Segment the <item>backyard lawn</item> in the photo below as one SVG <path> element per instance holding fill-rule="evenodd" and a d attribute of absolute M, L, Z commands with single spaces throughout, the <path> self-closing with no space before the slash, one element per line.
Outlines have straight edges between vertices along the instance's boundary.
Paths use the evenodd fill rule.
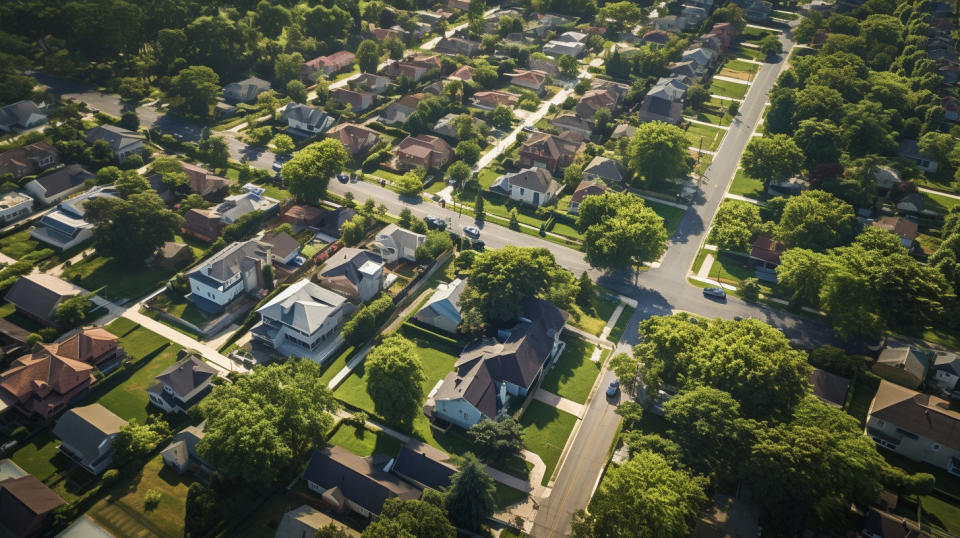
<path fill-rule="evenodd" d="M 594 298 L 590 309 L 582 309 L 582 314 L 579 319 L 570 321 L 573 325 L 594 335 L 599 336 L 619 302 L 614 300 L 609 299 L 597 294 Z"/>
<path fill-rule="evenodd" d="M 709 277 L 720 282 L 738 286 L 741 280 L 748 278 L 755 277 L 755 270 L 751 267 L 747 267 L 748 258 L 745 255 L 739 256 L 726 252 L 719 252 L 709 272 Z"/>
<path fill-rule="evenodd" d="M 352 346 L 347 346 L 334 358 L 330 361 L 329 357 L 321 366 L 321 375 L 320 380 L 326 384 L 345 366 L 349 358 L 356 349 Z"/>
<path fill-rule="evenodd" d="M 195 306 L 193 302 L 186 300 L 185 297 L 176 293 L 162 293 L 153 300 L 153 305 L 172 315 L 197 326 L 202 327 L 207 323 L 213 319 L 213 317 Z"/>
<path fill-rule="evenodd" d="M 546 485 L 550 480 L 569 436 L 576 422 L 575 416 L 557 409 L 534 399 L 525 411 L 521 420 L 523 432 L 525 447 L 540 456 L 546 466 L 542 484 Z"/>
<path fill-rule="evenodd" d="M 527 493 L 505 485 L 499 482 L 495 482 L 494 503 L 496 511 L 503 510 L 512 505 L 526 501 L 528 497 Z M 501 537 L 505 536 L 501 533 Z"/>
<path fill-rule="evenodd" d="M 383 454 L 395 456 L 398 452 L 402 444 L 400 440 L 381 431 L 375 432 L 367 428 L 359 429 L 354 425 L 341 421 L 334 429 L 327 441 L 331 444 L 339 446 L 361 457 L 365 457 L 375 454 Z"/>
<path fill-rule="evenodd" d="M 954 534 L 960 533 L 960 507 L 946 500 L 942 494 L 938 494 L 937 489 L 950 496 L 960 497 L 960 480 L 942 469 L 929 464 L 913 461 L 888 450 L 878 449 L 881 455 L 892 465 L 913 473 L 923 472 L 932 474 L 936 480 L 935 490 L 931 494 L 918 496 L 922 510 L 921 523 L 927 523 L 936 525 Z"/>
<path fill-rule="evenodd" d="M 921 192 L 927 209 L 941 213 L 946 214 L 949 210 L 955 206 L 960 205 L 960 199 L 927 192 Z"/>
<path fill-rule="evenodd" d="M 16 464 L 39 479 L 44 480 L 58 471 L 57 464 L 53 461 L 59 453 L 57 446 L 59 442 L 52 433 L 51 429 L 32 438 L 15 451 L 12 458 Z"/>
<path fill-rule="evenodd" d="M 729 193 L 756 199 L 761 201 L 764 197 L 763 185 L 761 181 L 747 175 L 742 169 L 738 169 L 732 182 L 729 189 Z"/>
<path fill-rule="evenodd" d="M 43 248 L 37 240 L 31 238 L 29 228 L 0 239 L 0 252 L 15 259 L 19 259 L 29 253 Z"/>
<path fill-rule="evenodd" d="M 108 530 L 118 536 L 133 536 L 148 535 L 147 531 L 163 536 L 181 536 L 183 532 L 187 491 L 193 480 L 189 475 L 180 475 L 165 466 L 161 456 L 157 455 L 148 462 L 137 476 L 129 482 L 125 481 L 112 490 L 107 497 L 96 503 L 89 511 L 89 515 Z M 155 507 L 147 508 L 145 504 L 145 494 L 152 490 L 160 493 L 160 501 Z"/>
<path fill-rule="evenodd" d="M 64 270 L 62 277 L 91 291 L 103 288 L 102 294 L 111 299 L 133 299 L 138 298 L 160 287 L 178 271 L 174 269 L 162 269 L 150 266 L 138 267 L 132 267 L 129 263 L 114 261 L 110 258 L 95 256 L 91 259 L 81 261 Z"/>
<path fill-rule="evenodd" d="M 735 99 L 743 99 L 749 89 L 749 84 L 744 84 L 723 80 L 718 80 L 714 79 L 709 89 L 711 94 L 718 95 Z"/>
<path fill-rule="evenodd" d="M 715 151 L 720 144 L 726 132 L 722 129 L 697 123 L 690 123 L 686 130 L 686 134 L 690 147 L 711 151 Z"/>
<path fill-rule="evenodd" d="M 541 388 L 565 398 L 581 404 L 586 402 L 601 367 L 599 362 L 595 363 L 589 360 L 595 349 L 595 345 L 575 336 L 568 336 L 563 339 L 566 343 L 564 351 L 548 372 L 541 384 Z"/>

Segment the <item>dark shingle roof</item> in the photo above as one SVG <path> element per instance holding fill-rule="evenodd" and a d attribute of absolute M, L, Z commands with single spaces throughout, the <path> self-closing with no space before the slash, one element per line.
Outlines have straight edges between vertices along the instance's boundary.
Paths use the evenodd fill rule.
<path fill-rule="evenodd" d="M 397 455 L 392 469 L 396 473 L 408 479 L 438 491 L 449 486 L 451 477 L 458 469 L 448 462 L 449 456 L 444 452 L 418 441 L 412 440 L 403 446 Z"/>
<path fill-rule="evenodd" d="M 49 198 L 63 192 L 83 184 L 85 180 L 95 176 L 79 164 L 73 164 L 58 169 L 37 178 L 35 181 L 44 188 L 46 197 Z"/>
<path fill-rule="evenodd" d="M 5 299 L 13 304 L 18 308 L 42 320 L 53 321 L 54 312 L 57 305 L 62 299 L 80 294 L 82 289 L 53 276 L 40 273 L 21 276 L 8 292 Z"/>
<path fill-rule="evenodd" d="M 15 498 L 34 514 L 39 515 L 45 514 L 66 503 L 61 497 L 33 475 L 28 475 L 17 478 L 11 478 L 0 481 L 0 489 Z"/>
<path fill-rule="evenodd" d="M 83 407 L 75 407 L 67 411 L 58 421 L 53 430 L 54 435 L 74 448 L 88 460 L 93 460 L 99 456 L 99 446 L 108 436 L 118 433 L 127 422 L 108 410 L 100 404 L 96 403 Z"/>
<path fill-rule="evenodd" d="M 155 377 L 158 382 L 171 387 L 177 395 L 184 397 L 216 375 L 217 371 L 198 358 L 192 356 L 171 366 Z"/>
<path fill-rule="evenodd" d="M 336 445 L 322 449 L 315 450 L 304 473 L 304 478 L 325 489 L 337 488 L 348 499 L 365 509 L 376 514 L 380 512 L 384 503 L 388 498 L 397 497 L 403 500 L 407 500 L 419 498 L 421 491 L 374 465 L 371 458 L 362 458 Z"/>

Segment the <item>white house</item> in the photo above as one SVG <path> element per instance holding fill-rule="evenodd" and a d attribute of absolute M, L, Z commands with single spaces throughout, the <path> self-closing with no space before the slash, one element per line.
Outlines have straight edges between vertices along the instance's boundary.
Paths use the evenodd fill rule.
<path fill-rule="evenodd" d="M 158 382 L 147 388 L 150 402 L 168 413 L 178 412 L 184 413 L 209 393 L 212 389 L 212 382 L 218 371 L 195 356 L 190 356 L 185 359 L 171 366 L 155 377 Z"/>
<path fill-rule="evenodd" d="M 39 202 L 46 205 L 51 205 L 84 188 L 86 180 L 95 176 L 78 164 L 73 164 L 49 172 L 25 184 L 24 189 Z"/>
<path fill-rule="evenodd" d="M 246 184 L 242 187 L 243 193 L 226 197 L 223 202 L 216 207 L 216 211 L 220 216 L 220 221 L 225 225 L 231 224 L 244 215 L 256 211 L 267 213 L 274 211 L 279 207 L 279 201 L 263 195 L 264 189 L 252 184 Z"/>
<path fill-rule="evenodd" d="M 19 219 L 31 213 L 34 201 L 32 197 L 20 192 L 15 191 L 11 191 L 0 197 L 0 219 L 4 223 L 9 223 Z"/>
<path fill-rule="evenodd" d="M 461 320 L 460 297 L 466 286 L 466 281 L 458 278 L 449 283 L 443 283 L 438 285 L 437 289 L 424 306 L 414 315 L 414 319 L 422 323 L 450 333 L 456 333 Z"/>
<path fill-rule="evenodd" d="M 287 121 L 289 127 L 301 131 L 313 134 L 323 133 L 333 126 L 335 122 L 334 118 L 330 116 L 323 110 L 298 103 L 288 103 L 281 111 L 283 119 Z"/>
<path fill-rule="evenodd" d="M 943 351 L 934 351 L 931 363 L 931 369 L 933 380 L 945 390 L 954 391 L 960 378 L 960 356 L 954 353 Z"/>
<path fill-rule="evenodd" d="M 235 242 L 225 248 L 187 275 L 191 291 L 187 298 L 201 309 L 210 312 L 218 312 L 225 306 L 244 293 L 257 293 L 263 289 L 264 283 L 262 268 L 271 264 L 272 258 L 270 245 L 254 240 L 243 242 Z"/>
<path fill-rule="evenodd" d="M 92 199 L 103 197 L 116 198 L 116 192 L 111 184 L 96 187 L 79 196 L 60 203 L 58 207 L 44 215 L 30 230 L 31 237 L 62 250 L 67 250 L 91 238 L 94 231 L 94 225 L 84 219 L 86 202 Z"/>
<path fill-rule="evenodd" d="M 552 177 L 550 171 L 539 167 L 531 167 L 515 173 L 511 173 L 498 177 L 490 188 L 491 191 L 498 192 L 505 194 L 513 200 L 536 206 L 542 206 L 548 204 L 556 195 L 561 187 Z"/>
<path fill-rule="evenodd" d="M 0 131 L 11 132 L 15 129 L 27 129 L 46 122 L 48 118 L 39 106 L 35 103 L 29 100 L 22 100 L 0 108 Z"/>
<path fill-rule="evenodd" d="M 260 321 L 251 331 L 253 338 L 271 348 L 288 355 L 301 356 L 305 352 L 311 352 L 332 341 L 338 337 L 344 316 L 355 309 L 343 296 L 314 284 L 308 279 L 303 279 L 290 286 L 257 311 L 260 316 Z"/>
<path fill-rule="evenodd" d="M 364 303 L 369 301 L 380 292 L 384 284 L 384 263 L 380 255 L 371 251 L 352 248 L 344 248 L 332 255 L 316 275 L 316 279 L 321 286 L 337 291 L 357 303 Z"/>
<path fill-rule="evenodd" d="M 425 236 L 400 227 L 395 224 L 390 224 L 381 230 L 376 236 L 373 247 L 377 249 L 384 262 L 388 263 L 392 263 L 401 259 L 412 261 L 416 260 L 416 248 L 425 242 Z"/>

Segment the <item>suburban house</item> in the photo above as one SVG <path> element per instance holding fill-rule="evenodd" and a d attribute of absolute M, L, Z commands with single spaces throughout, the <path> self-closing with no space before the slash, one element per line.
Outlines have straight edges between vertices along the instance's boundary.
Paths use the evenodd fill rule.
<path fill-rule="evenodd" d="M 395 224 L 390 224 L 378 232 L 372 246 L 378 252 L 385 263 L 393 263 L 401 260 L 416 261 L 416 249 L 425 242 L 425 236 L 400 227 Z"/>
<path fill-rule="evenodd" d="M 105 124 L 93 128 L 87 131 L 85 139 L 88 144 L 92 144 L 99 140 L 105 140 L 116 156 L 118 161 L 122 161 L 126 156 L 134 154 L 141 154 L 143 150 L 144 135 L 113 125 Z"/>
<path fill-rule="evenodd" d="M 498 177 L 490 187 L 491 191 L 507 195 L 510 199 L 539 207 L 547 204 L 554 199 L 561 187 L 559 183 L 553 180 L 551 173 L 547 169 L 534 166 L 514 173 L 507 173 Z"/>
<path fill-rule="evenodd" d="M 737 3 L 744 9 L 744 17 L 747 21 L 754 22 L 767 22 L 770 18 L 773 8 L 771 2 L 764 0 L 742 0 Z"/>
<path fill-rule="evenodd" d="M 72 164 L 52 171 L 33 180 L 24 185 L 25 190 L 41 203 L 51 205 L 84 188 L 86 180 L 95 176 L 79 164 Z"/>
<path fill-rule="evenodd" d="M 16 129 L 22 130 L 31 128 L 46 122 L 48 118 L 41 108 L 35 103 L 29 100 L 22 100 L 0 108 L 0 131 L 8 132 L 12 132 Z"/>
<path fill-rule="evenodd" d="M 184 214 L 184 221 L 181 227 L 181 231 L 184 235 L 188 235 L 207 242 L 212 242 L 217 239 L 223 226 L 220 220 L 220 215 L 213 209 L 199 209 L 195 208 L 188 211 Z"/>
<path fill-rule="evenodd" d="M 850 380 L 839 375 L 817 368 L 812 368 L 809 380 L 812 387 L 813 394 L 820 400 L 828 405 L 838 408 L 842 408 L 845 404 L 846 398 L 850 385 Z"/>
<path fill-rule="evenodd" d="M 920 393 L 881 379 L 880 385 L 868 412 L 866 432 L 879 446 L 897 453 L 912 460 L 927 463 L 946 470 L 956 476 L 960 475 L 960 414 L 950 410 L 949 402 L 931 395 Z"/>
<path fill-rule="evenodd" d="M 368 73 L 363 73 L 348 82 L 351 89 L 373 93 L 379 95 L 385 92 L 388 88 L 391 82 L 389 77 Z"/>
<path fill-rule="evenodd" d="M 506 406 L 510 396 L 523 398 L 536 383 L 544 369 L 558 354 L 562 347 L 560 335 L 569 316 L 566 312 L 543 300 L 528 298 L 523 302 L 523 315 L 513 328 L 499 331 L 496 338 L 487 338 L 466 347 L 455 364 L 455 370 L 447 375 L 433 397 L 427 400 L 423 411 L 435 418 L 466 428 L 486 418 L 495 419 Z"/>
<path fill-rule="evenodd" d="M 466 280 L 458 278 L 451 282 L 438 284 L 436 291 L 431 296 L 428 301 L 413 317 L 421 323 L 441 330 L 450 333 L 456 334 L 461 318 L 460 298 L 466 286 Z"/>
<path fill-rule="evenodd" d="M 232 182 L 229 179 L 213 174 L 206 170 L 193 164 L 185 162 L 181 162 L 182 168 L 187 177 L 190 190 L 195 193 L 210 201 L 222 199 L 221 194 L 227 190 Z"/>
<path fill-rule="evenodd" d="M 932 359 L 930 363 L 930 380 L 934 382 L 947 391 L 954 391 L 960 378 L 960 356 L 953 352 L 932 350 Z"/>
<path fill-rule="evenodd" d="M 11 287 L 4 298 L 14 305 L 17 312 L 44 325 L 56 326 L 55 314 L 56 308 L 63 300 L 82 294 L 86 294 L 87 290 L 54 276 L 43 273 L 35 273 L 21 276 Z"/>
<path fill-rule="evenodd" d="M 39 534 L 46 525 L 48 514 L 67 503 L 60 496 L 32 474 L 27 474 L 17 467 L 19 476 L 0 477 L 0 531 L 7 531 L 2 534 L 19 538 Z M 15 466 L 11 460 L 2 460 L 1 464 L 11 464 Z"/>
<path fill-rule="evenodd" d="M 390 470 L 395 474 L 421 489 L 429 488 L 439 491 L 450 486 L 451 477 L 458 470 L 450 461 L 450 456 L 446 453 L 425 443 L 415 440 L 411 440 L 401 447 Z"/>
<path fill-rule="evenodd" d="M 460 67 L 451 73 L 447 78 L 452 79 L 460 80 L 464 82 L 472 81 L 472 77 L 473 67 L 466 65 Z"/>
<path fill-rule="evenodd" d="M 541 71 L 531 70 L 516 70 L 515 72 L 506 74 L 510 79 L 512 85 L 532 90 L 538 94 L 542 94 L 548 78 L 547 74 Z"/>
<path fill-rule="evenodd" d="M 593 180 L 583 179 L 578 185 L 571 196 L 568 209 L 568 213 L 575 215 L 579 214 L 579 205 L 588 197 L 602 194 L 606 192 L 606 186 L 601 182 Z"/>
<path fill-rule="evenodd" d="M 352 219 L 357 214 L 354 209 L 347 207 L 340 207 L 331 211 L 324 211 L 320 221 L 314 228 L 318 236 L 326 241 L 331 242 L 340 237 L 343 224 Z"/>
<path fill-rule="evenodd" d="M 780 264 L 781 255 L 785 252 L 786 248 L 785 244 L 766 235 L 758 235 L 755 239 L 752 245 L 749 257 L 752 259 L 761 263 L 763 267 L 774 268 Z"/>
<path fill-rule="evenodd" d="M 231 224 L 241 217 L 255 211 L 259 211 L 268 214 L 276 211 L 281 202 L 263 195 L 263 188 L 253 184 L 246 184 L 241 189 L 246 192 L 226 197 L 224 201 L 216 207 L 216 212 L 225 226 Z"/>
<path fill-rule="evenodd" d="M 301 73 L 302 78 L 305 83 L 309 85 L 316 82 L 318 73 L 322 72 L 325 76 L 329 77 L 334 74 L 349 67 L 353 64 L 355 57 L 354 53 L 347 51 L 339 51 L 330 55 L 317 57 L 304 63 Z"/>
<path fill-rule="evenodd" d="M 688 22 L 687 16 L 667 15 L 658 18 L 654 20 L 655 29 L 673 33 L 687 30 Z"/>
<path fill-rule="evenodd" d="M 325 264 L 316 275 L 318 283 L 323 287 L 334 290 L 346 296 L 352 301 L 358 303 L 364 303 L 370 301 L 382 288 L 384 275 L 383 270 L 384 266 L 382 258 L 374 252 L 353 248 L 344 248 L 329 258 Z"/>
<path fill-rule="evenodd" d="M 343 104 L 351 106 L 352 111 L 359 112 L 366 110 L 372 106 L 377 95 L 371 92 L 357 91 L 341 87 L 330 90 L 330 97 Z"/>
<path fill-rule="evenodd" d="M 122 356 L 122 349 L 118 344 L 118 338 L 102 328 L 81 328 L 60 342 L 41 345 L 37 351 L 17 358 L 8 370 L 0 373 L 0 414 L 14 408 L 27 417 L 49 418 L 62 410 L 96 381 L 94 374 L 95 367 L 104 365 Z"/>
<path fill-rule="evenodd" d="M 900 240 L 902 246 L 908 250 L 912 249 L 919 232 L 918 223 L 901 217 L 893 216 L 882 216 L 871 225 L 875 228 L 882 229 L 897 235 Z"/>
<path fill-rule="evenodd" d="M 30 236 L 61 250 L 67 250 L 92 238 L 95 226 L 84 219 L 86 202 L 98 198 L 116 198 L 116 192 L 110 184 L 96 187 L 81 195 L 60 203 L 57 207 L 46 214 L 30 229 Z"/>
<path fill-rule="evenodd" d="M 669 77 L 684 80 L 692 81 L 701 79 L 706 72 L 706 71 L 692 61 L 684 61 L 680 62 L 671 62 L 666 65 L 666 69 L 670 73 Z"/>
<path fill-rule="evenodd" d="M 872 369 L 874 373 L 887 380 L 909 388 L 915 389 L 920 387 L 926 378 L 931 359 L 931 352 L 900 342 L 888 342 L 881 352 Z"/>
<path fill-rule="evenodd" d="M 264 287 L 263 268 L 271 264 L 272 258 L 269 245 L 256 240 L 251 240 L 244 242 L 234 242 L 223 249 L 187 275 L 191 291 L 186 298 L 203 310 L 210 312 L 219 312 L 227 305 L 242 294 L 258 294 Z"/>
<path fill-rule="evenodd" d="M 253 103 L 259 94 L 272 89 L 269 82 L 253 76 L 243 80 L 227 84 L 224 88 L 223 94 L 225 99 L 232 102 Z"/>
<path fill-rule="evenodd" d="M 332 524 L 341 532 L 352 538 L 359 538 L 360 534 L 352 529 L 336 524 L 332 518 L 320 511 L 305 504 L 285 513 L 278 524 L 274 538 L 304 538 L 314 536 L 322 528 Z"/>
<path fill-rule="evenodd" d="M 155 378 L 157 382 L 146 389 L 150 402 L 167 413 L 185 413 L 209 393 L 213 387 L 212 382 L 217 374 L 217 370 L 196 356 L 191 355 L 186 358 L 174 364 L 159 374 Z"/>
<path fill-rule="evenodd" d="M 422 168 L 443 167 L 453 159 L 453 150 L 445 140 L 435 136 L 423 134 L 416 136 L 407 136 L 396 148 L 397 161 L 401 168 L 411 169 Z"/>
<path fill-rule="evenodd" d="M 370 457 L 365 458 L 358 456 L 339 446 L 332 446 L 314 451 L 303 475 L 309 489 L 321 496 L 324 502 L 337 511 L 349 510 L 367 518 L 379 515 L 385 500 L 395 497 L 405 501 L 420 498 L 421 491 L 387 472 Z"/>
<path fill-rule="evenodd" d="M 263 234 L 261 241 L 270 246 L 271 250 L 273 263 L 280 265 L 290 265 L 300 253 L 300 243 L 294 237 L 283 231 L 268 231 Z"/>
<path fill-rule="evenodd" d="M 682 61 L 691 61 L 698 65 L 703 70 L 708 70 L 714 65 L 719 56 L 714 50 L 703 47 L 699 47 L 690 50 L 686 50 L 681 57 Z"/>
<path fill-rule="evenodd" d="M 325 133 L 328 138 L 337 138 L 351 154 L 355 156 L 361 156 L 367 153 L 380 140 L 380 136 L 377 132 L 358 124 L 352 123 L 344 123 L 336 125 Z"/>
<path fill-rule="evenodd" d="M 455 140 L 459 140 L 456 124 L 456 120 L 461 115 L 453 113 L 449 113 L 438 120 L 434 126 L 432 132 L 450 139 Z M 486 123 L 478 117 L 470 116 L 471 122 L 477 131 L 486 128 Z"/>
<path fill-rule="evenodd" d="M 576 157 L 585 146 L 580 136 L 575 133 L 567 132 L 557 135 L 539 132 L 530 134 L 526 141 L 522 143 L 518 153 L 519 157 L 518 165 L 522 167 L 534 167 L 545 168 L 554 174 L 573 163 Z"/>
<path fill-rule="evenodd" d="M 471 103 L 478 108 L 487 110 L 491 110 L 501 105 L 509 108 L 516 107 L 519 101 L 519 96 L 511 93 L 496 91 L 481 91 L 473 94 L 471 98 Z"/>
<path fill-rule="evenodd" d="M 557 56 L 568 55 L 576 58 L 582 55 L 586 50 L 586 45 L 583 43 L 575 41 L 551 40 L 544 45 L 542 49 L 543 53 L 550 56 Z"/>
<path fill-rule="evenodd" d="M 194 254 L 190 247 L 186 244 L 171 241 L 167 241 L 158 249 L 151 261 L 152 265 L 165 269 L 170 270 L 176 269 L 184 266 L 194 259 Z"/>
<path fill-rule="evenodd" d="M 656 85 L 651 88 L 642 101 L 638 117 L 641 122 L 660 121 L 673 124 L 678 123 L 682 117 L 683 107 L 683 100 L 686 90 L 678 88 L 664 79 L 660 79 Z"/>
<path fill-rule="evenodd" d="M 936 159 L 922 152 L 919 148 L 917 140 L 904 140 L 899 143 L 897 153 L 902 158 L 911 161 L 927 172 L 934 172 L 938 169 L 939 163 Z"/>
<path fill-rule="evenodd" d="M 19 179 L 27 175 L 31 175 L 60 162 L 60 152 L 45 141 L 39 141 L 34 143 L 7 151 L 0 154 L 0 174 L 8 173 Z"/>
<path fill-rule="evenodd" d="M 475 41 L 455 37 L 453 38 L 442 37 L 436 44 L 433 50 L 436 52 L 449 55 L 461 55 L 471 57 L 477 54 L 480 49 L 480 43 Z"/>
<path fill-rule="evenodd" d="M 170 443 L 161 453 L 164 464 L 171 468 L 179 474 L 192 473 L 204 480 L 213 475 L 216 469 L 199 456 L 196 448 L 199 441 L 203 439 L 205 422 L 197 426 L 188 426 L 176 434 Z"/>
<path fill-rule="evenodd" d="M 303 228 L 318 226 L 321 221 L 324 214 L 324 210 L 314 206 L 303 204 L 294 204 L 284 211 L 280 217 L 282 223 L 290 223 L 298 233 Z"/>
<path fill-rule="evenodd" d="M 641 37 L 641 41 L 645 44 L 649 45 L 653 48 L 660 48 L 666 45 L 670 38 L 670 34 L 665 31 L 656 29 L 647 32 Z"/>
<path fill-rule="evenodd" d="M 593 129 L 593 125 L 591 121 L 579 117 L 573 114 L 562 114 L 550 120 L 550 124 L 562 131 L 573 131 L 588 139 L 592 135 Z"/>
<path fill-rule="evenodd" d="M 7 224 L 20 219 L 30 214 L 32 211 L 34 200 L 30 195 L 16 191 L 11 191 L 0 196 L 0 222 Z"/>
<path fill-rule="evenodd" d="M 583 169 L 583 179 L 591 181 L 600 180 L 607 183 L 613 183 L 617 184 L 622 183 L 627 179 L 626 173 L 618 161 L 597 155 Z"/>
<path fill-rule="evenodd" d="M 617 140 L 623 138 L 632 138 L 636 131 L 636 127 L 629 124 L 623 123 L 617 125 L 614 129 L 611 135 L 610 139 Z"/>
<path fill-rule="evenodd" d="M 288 287 L 256 311 L 260 316 L 260 321 L 251 331 L 254 340 L 263 344 L 270 348 L 289 355 L 300 356 L 305 352 L 312 352 L 338 338 L 344 316 L 353 311 L 353 306 L 348 303 L 345 297 L 315 284 L 308 279 L 302 279 Z"/>
<path fill-rule="evenodd" d="M 387 39 L 395 39 L 403 42 L 407 34 L 407 32 L 400 27 L 392 27 L 390 28 L 371 28 L 370 32 L 375 40 L 378 42 L 382 42 Z"/>
<path fill-rule="evenodd" d="M 387 125 L 405 123 L 409 117 L 416 111 L 420 102 L 429 97 L 427 94 L 421 93 L 407 95 L 392 103 L 385 108 L 378 118 L 380 122 Z"/>
<path fill-rule="evenodd" d="M 99 475 L 112 464 L 114 452 L 112 442 L 119 430 L 128 423 L 98 403 L 86 406 L 71 408 L 62 415 L 53 429 L 53 434 L 61 440 L 60 451 L 93 475 Z"/>
<path fill-rule="evenodd" d="M 576 105 L 575 112 L 578 117 L 585 119 L 592 119 L 595 113 L 601 109 L 607 109 L 614 113 L 619 108 L 619 95 L 613 91 L 598 89 L 591 89 L 584 93 Z"/>
<path fill-rule="evenodd" d="M 282 119 L 286 120 L 289 128 L 313 134 L 322 133 L 326 131 L 334 124 L 336 120 L 321 109 L 297 103 L 290 102 L 281 109 L 281 115 Z"/>
<path fill-rule="evenodd" d="M 685 25 L 683 29 L 687 31 L 693 31 L 708 15 L 707 11 L 702 7 L 696 6 L 684 5 L 680 13 L 680 17 L 683 21 Z"/>

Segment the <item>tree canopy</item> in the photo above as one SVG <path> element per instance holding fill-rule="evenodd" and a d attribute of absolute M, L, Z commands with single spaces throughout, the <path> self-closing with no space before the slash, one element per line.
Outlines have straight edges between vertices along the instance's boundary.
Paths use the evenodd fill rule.
<path fill-rule="evenodd" d="M 587 260 L 592 266 L 616 269 L 636 268 L 646 262 L 657 260 L 666 249 L 667 235 L 662 218 L 640 198 L 629 193 L 616 193 L 608 192 L 600 195 L 587 197 L 580 205 L 577 226 L 584 235 L 584 244 Z"/>
<path fill-rule="evenodd" d="M 310 203 L 317 203 L 325 194 L 330 178 L 341 171 L 349 160 L 349 155 L 343 145 L 338 140 L 329 138 L 320 142 L 312 143 L 296 153 L 290 160 L 283 165 L 281 172 L 284 184 L 291 193 L 299 200 Z"/>
<path fill-rule="evenodd" d="M 472 453 L 467 453 L 457 472 L 453 474 L 449 491 L 446 498 L 446 507 L 451 520 L 460 527 L 470 530 L 479 531 L 487 518 L 493 514 L 495 485 L 493 479 L 486 472 L 485 467 Z"/>
<path fill-rule="evenodd" d="M 91 199 L 84 204 L 85 211 L 84 219 L 95 226 L 94 237 L 96 249 L 105 256 L 121 258 L 126 262 L 141 265 L 164 243 L 173 239 L 180 229 L 183 218 L 169 209 L 153 190 L 131 194 L 126 198 L 99 197 Z"/>
<path fill-rule="evenodd" d="M 624 157 L 628 165 L 638 176 L 654 183 L 659 183 L 668 179 L 686 177 L 690 170 L 687 148 L 690 144 L 684 132 L 676 126 L 656 121 L 641 124 L 628 144 Z"/>
<path fill-rule="evenodd" d="M 423 385 L 426 379 L 421 362 L 414 343 L 400 335 L 396 334 L 386 338 L 368 353 L 365 362 L 367 381 L 367 391 L 373 401 L 375 412 L 391 423 L 403 426 L 410 426 L 414 418 L 418 415 L 425 395 Z"/>

